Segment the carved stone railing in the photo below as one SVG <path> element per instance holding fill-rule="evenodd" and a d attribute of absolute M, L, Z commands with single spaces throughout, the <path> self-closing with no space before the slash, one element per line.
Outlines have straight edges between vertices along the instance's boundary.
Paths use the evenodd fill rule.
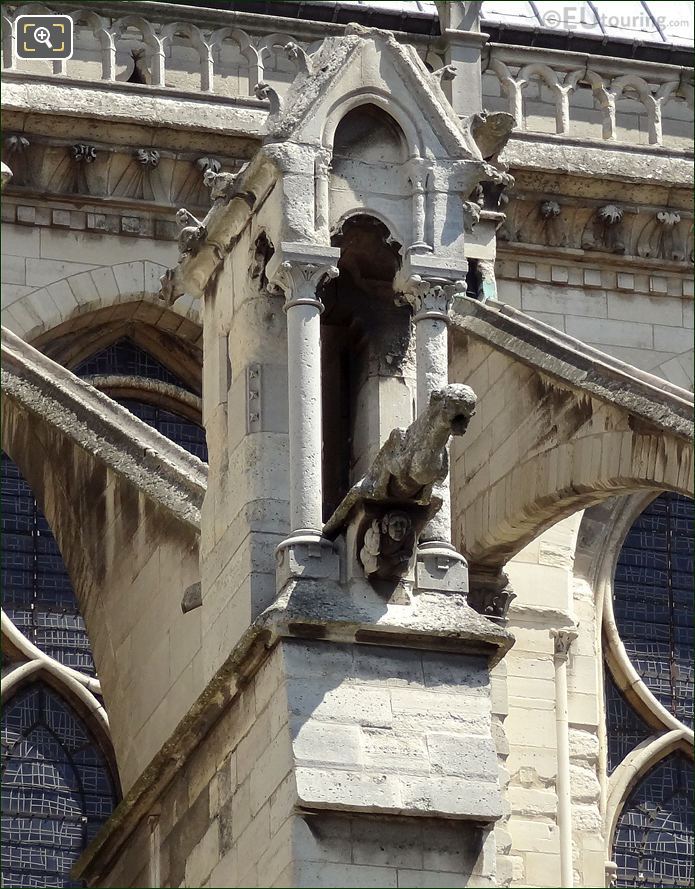
<path fill-rule="evenodd" d="M 297 54 L 283 49 L 289 44 L 312 51 L 321 40 L 303 42 L 288 34 L 262 32 L 252 34 L 236 26 L 237 15 L 217 10 L 215 17 L 190 9 L 176 9 L 175 14 L 190 19 L 178 21 L 153 21 L 138 14 L 122 14 L 115 4 L 85 4 L 69 10 L 66 4 L 55 4 L 52 9 L 36 2 L 24 5 L 2 5 L 2 68 L 4 73 L 55 75 L 83 81 L 130 82 L 161 89 L 171 88 L 198 93 L 244 98 L 254 97 L 256 85 L 265 81 L 280 85 L 291 82 L 297 72 Z M 75 23 L 74 52 L 70 60 L 43 61 L 18 59 L 17 51 L 16 17 L 24 13 L 43 14 L 52 12 L 68 13 Z M 127 4 L 140 10 L 144 4 Z M 165 12 L 158 10 L 160 18 L 164 18 Z M 208 20 L 204 26 L 195 23 Z"/>
<path fill-rule="evenodd" d="M 130 2 L 126 14 L 122 3 L 107 2 L 70 6 L 66 3 L 14 5 L 2 4 L 2 73 L 44 77 L 56 76 L 84 82 L 133 83 L 142 87 L 253 102 L 259 108 L 257 86 L 266 82 L 281 95 L 300 68 L 305 52 L 312 53 L 327 34 L 343 28 L 329 24 L 292 20 L 292 33 L 277 33 L 290 20 L 218 10 Z M 692 71 L 683 67 L 552 50 L 491 44 L 483 53 L 483 104 L 491 110 L 508 110 L 517 120 L 517 130 L 563 138 L 613 143 L 642 141 L 655 148 L 688 149 L 693 105 Z M 23 13 L 44 13 L 53 11 L 70 14 L 76 23 L 74 56 L 68 61 L 19 60 L 17 56 L 16 16 Z M 442 46 L 418 35 L 409 35 L 431 68 L 440 65 Z M 486 94 L 486 79 L 493 89 Z M 674 126 L 679 136 L 670 137 Z"/>
<path fill-rule="evenodd" d="M 542 116 L 554 118 L 554 134 L 570 138 L 576 135 L 585 139 L 585 134 L 576 130 L 582 111 L 592 110 L 600 124 L 602 140 L 611 142 L 620 141 L 621 115 L 629 115 L 645 126 L 648 144 L 659 147 L 665 144 L 664 118 L 668 116 L 666 105 L 677 102 L 682 108 L 675 110 L 675 119 L 684 121 L 684 129 L 691 125 L 693 105 L 692 71 L 681 67 L 559 51 L 497 45 L 490 45 L 484 54 L 483 71 L 495 77 L 499 83 L 503 100 L 499 110 L 507 110 L 515 117 L 518 129 L 532 131 L 536 128 L 529 121 L 529 107 L 534 101 Z M 580 104 L 578 97 L 583 90 L 591 95 L 593 102 Z M 540 96 L 531 96 L 531 84 L 537 83 Z"/>

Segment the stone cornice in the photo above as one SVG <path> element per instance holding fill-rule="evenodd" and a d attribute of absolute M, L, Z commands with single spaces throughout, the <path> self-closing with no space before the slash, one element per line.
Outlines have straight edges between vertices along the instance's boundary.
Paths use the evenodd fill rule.
<path fill-rule="evenodd" d="M 200 524 L 200 510 L 207 483 L 207 465 L 159 433 L 108 397 L 44 355 L 3 327 L 2 332 L 2 382 L 3 398 L 16 403 L 21 410 L 52 426 L 119 476 L 128 481 L 154 503 L 197 531 Z"/>

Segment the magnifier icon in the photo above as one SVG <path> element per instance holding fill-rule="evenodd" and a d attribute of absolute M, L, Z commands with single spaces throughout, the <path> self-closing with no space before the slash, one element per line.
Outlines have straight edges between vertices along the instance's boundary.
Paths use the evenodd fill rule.
<path fill-rule="evenodd" d="M 53 49 L 50 39 L 50 31 L 45 27 L 40 26 L 34 30 L 34 38 L 36 42 L 45 45 L 48 49 Z"/>

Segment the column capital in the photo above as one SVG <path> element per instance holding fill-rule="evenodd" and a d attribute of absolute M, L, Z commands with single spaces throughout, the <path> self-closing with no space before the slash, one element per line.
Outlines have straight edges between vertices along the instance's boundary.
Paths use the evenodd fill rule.
<path fill-rule="evenodd" d="M 339 249 L 314 245 L 283 243 L 270 260 L 266 272 L 269 283 L 273 288 L 283 293 L 285 297 L 285 311 L 296 305 L 312 305 L 323 312 L 323 305 L 317 293 L 317 289 L 324 280 L 337 277 L 339 273 L 337 265 L 340 254 Z"/>
<path fill-rule="evenodd" d="M 415 322 L 426 319 L 436 319 L 448 322 L 456 293 L 466 293 L 466 284 L 464 280 L 451 281 L 445 278 L 431 277 L 425 278 L 420 275 L 416 274 L 411 276 L 402 283 L 399 295 L 401 304 L 409 304 L 413 310 Z"/>
<path fill-rule="evenodd" d="M 569 654 L 569 650 L 573 642 L 578 636 L 577 627 L 570 627 L 561 629 L 550 629 L 550 635 L 554 641 L 554 654 L 557 659 L 563 661 L 567 660 Z"/>

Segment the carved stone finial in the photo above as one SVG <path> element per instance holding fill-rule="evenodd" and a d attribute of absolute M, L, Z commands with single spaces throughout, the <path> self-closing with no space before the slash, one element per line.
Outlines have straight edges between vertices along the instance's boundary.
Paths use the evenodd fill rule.
<path fill-rule="evenodd" d="M 616 225 L 622 221 L 624 213 L 623 209 L 617 205 L 613 204 L 608 204 L 599 208 L 597 212 L 598 217 L 604 225 Z"/>
<path fill-rule="evenodd" d="M 557 659 L 566 660 L 569 655 L 569 651 L 573 641 L 579 636 L 575 627 L 565 629 L 551 629 L 550 634 L 554 641 L 554 652 Z"/>
<path fill-rule="evenodd" d="M 268 100 L 270 104 L 270 114 L 273 115 L 280 112 L 282 105 L 279 95 L 269 84 L 264 81 L 262 81 L 254 86 L 254 95 L 260 100 Z"/>
<path fill-rule="evenodd" d="M 70 151 L 71 157 L 78 163 L 82 163 L 91 164 L 96 160 L 97 150 L 95 146 L 85 143 L 76 143 L 71 146 Z"/>
<path fill-rule="evenodd" d="M 543 201 L 540 206 L 540 214 L 542 218 L 547 220 L 555 218 L 559 216 L 561 211 L 561 208 L 558 202 L 553 200 L 546 201 Z"/>
<path fill-rule="evenodd" d="M 159 165 L 160 159 L 160 155 L 158 151 L 154 149 L 140 148 L 135 151 L 136 160 L 143 166 L 149 168 L 154 169 Z"/>

